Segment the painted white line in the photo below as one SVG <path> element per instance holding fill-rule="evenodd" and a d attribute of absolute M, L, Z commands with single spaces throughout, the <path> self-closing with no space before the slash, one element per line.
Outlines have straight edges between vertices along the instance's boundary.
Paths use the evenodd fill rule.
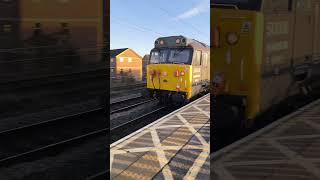
<path fill-rule="evenodd" d="M 265 139 L 272 139 L 281 140 L 296 139 L 312 138 L 320 138 L 320 134 L 318 135 L 302 135 L 286 136 L 278 137 L 274 137 L 262 138 Z"/>
<path fill-rule="evenodd" d="M 187 125 L 188 129 L 190 130 L 193 135 L 195 135 L 202 144 L 205 145 L 209 146 L 209 145 L 205 140 L 198 132 L 198 131 L 194 129 L 186 119 L 185 121 L 185 118 L 181 116 L 182 115 L 178 113 L 177 116 L 183 123 Z M 204 123 L 205 124 L 208 122 Z"/>
<path fill-rule="evenodd" d="M 165 153 L 163 150 L 159 149 L 156 151 L 158 160 L 160 164 L 160 167 L 163 168 L 162 172 L 165 180 L 173 180 L 172 172 L 171 171 L 168 165 L 167 167 L 166 164 L 168 163 L 168 159 L 166 158 Z M 161 143 L 158 135 L 155 129 L 152 129 L 151 132 L 151 134 L 154 145 L 156 148 L 161 147 Z"/>
<path fill-rule="evenodd" d="M 308 124 L 310 126 L 315 129 L 320 130 L 320 124 L 315 122 L 311 120 L 304 120 L 304 123 Z"/>
<path fill-rule="evenodd" d="M 160 126 L 156 128 L 158 129 L 162 129 L 173 128 L 188 127 L 188 125 L 168 125 L 164 126 Z M 204 124 L 206 125 L 200 124 L 191 124 L 191 126 L 196 127 L 201 127 L 205 126 L 206 127 L 210 127 L 210 124 Z"/>
<path fill-rule="evenodd" d="M 195 108 L 204 114 L 209 118 L 210 118 L 210 112 L 204 111 L 200 108 L 195 105 L 193 107 Z"/>
<path fill-rule="evenodd" d="M 223 167 L 219 165 L 214 165 L 214 167 L 212 168 L 214 172 L 218 175 L 219 179 L 228 180 L 236 180 L 235 177 L 233 177 L 231 173 L 230 173 Z"/>
<path fill-rule="evenodd" d="M 114 158 L 114 154 L 110 153 L 110 164 L 109 169 L 112 169 L 112 166 Z"/>
<path fill-rule="evenodd" d="M 248 161 L 232 162 L 224 162 L 223 165 L 224 167 L 235 166 L 248 166 L 252 165 L 250 166 L 259 165 L 270 165 L 287 164 L 294 164 L 294 161 L 286 159 L 284 160 L 264 160 Z"/>
<path fill-rule="evenodd" d="M 291 150 L 287 147 L 282 145 L 278 142 L 273 140 L 269 140 L 269 143 L 274 147 L 275 147 L 280 150 L 281 153 L 285 155 L 290 159 L 296 162 L 296 164 L 298 164 L 305 168 L 308 171 L 314 175 L 318 178 L 320 179 L 320 170 L 317 166 L 305 159 L 297 153 Z"/>
<path fill-rule="evenodd" d="M 119 150 L 116 150 L 112 152 L 113 155 L 120 154 L 135 153 L 142 152 L 155 151 L 153 152 L 160 150 L 180 150 L 182 148 L 192 150 L 201 150 L 205 148 L 205 146 L 201 145 L 187 145 L 185 146 L 171 146 L 151 147 L 135 148 Z"/>
<path fill-rule="evenodd" d="M 189 170 L 184 178 L 184 179 L 188 180 L 192 180 L 196 179 L 197 176 L 202 167 L 206 160 L 209 155 L 210 149 L 209 145 L 206 141 L 191 125 L 179 112 L 177 115 L 177 116 L 183 123 L 187 125 L 189 130 L 194 134 L 203 145 L 204 148 L 203 151 L 198 157 L 195 161 L 191 168 Z M 198 108 L 199 111 L 204 113 L 206 113 L 199 108 Z"/>
<path fill-rule="evenodd" d="M 184 177 L 183 179 L 188 180 L 195 180 L 203 165 L 206 161 L 209 156 L 210 152 L 209 147 L 205 146 L 204 147 L 203 152 L 201 152 L 197 159 L 194 162 L 194 163 L 187 173 Z"/>

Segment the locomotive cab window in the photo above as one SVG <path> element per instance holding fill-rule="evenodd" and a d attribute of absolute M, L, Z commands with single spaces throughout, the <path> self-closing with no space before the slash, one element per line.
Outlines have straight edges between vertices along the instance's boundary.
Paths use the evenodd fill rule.
<path fill-rule="evenodd" d="M 165 63 L 169 52 L 167 51 L 169 50 L 165 50 L 165 49 L 163 50 L 154 50 L 151 52 L 150 63 L 150 64 L 154 64 Z"/>
<path fill-rule="evenodd" d="M 168 62 L 171 63 L 181 64 L 185 64 L 189 63 L 190 58 L 191 54 L 191 50 L 189 49 L 175 49 L 171 50 L 169 55 Z"/>
<path fill-rule="evenodd" d="M 190 48 L 169 48 L 165 49 L 161 49 L 157 50 L 157 49 L 152 51 L 151 54 L 150 63 L 153 64 L 165 64 L 163 63 L 172 64 L 190 64 L 191 59 L 192 55 L 192 49 Z"/>

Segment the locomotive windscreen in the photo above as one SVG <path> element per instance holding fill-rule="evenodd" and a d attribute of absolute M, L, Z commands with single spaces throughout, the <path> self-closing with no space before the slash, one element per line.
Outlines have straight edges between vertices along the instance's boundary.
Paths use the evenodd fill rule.
<path fill-rule="evenodd" d="M 213 7 L 226 8 L 233 8 L 231 7 L 235 6 L 240 9 L 247 10 L 252 10 L 259 11 L 261 8 L 262 0 L 211 0 L 211 3 Z"/>
<path fill-rule="evenodd" d="M 191 64 L 192 54 L 192 49 L 190 48 L 167 48 L 165 49 L 156 49 L 151 52 L 150 63 L 153 64 Z"/>

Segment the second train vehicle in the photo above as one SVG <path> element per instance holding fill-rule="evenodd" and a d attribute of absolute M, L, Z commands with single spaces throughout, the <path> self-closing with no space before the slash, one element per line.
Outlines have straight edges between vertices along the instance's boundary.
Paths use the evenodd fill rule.
<path fill-rule="evenodd" d="M 222 130 L 226 127 L 239 124 L 247 127 L 251 127 L 257 118 L 264 113 L 268 113 L 270 109 L 292 96 L 300 93 L 307 94 L 319 86 L 320 54 L 320 0 L 279 0 L 275 1 L 265 0 L 236 0 L 232 1 L 226 0 L 213 0 L 211 4 L 211 28 L 212 32 L 211 41 L 212 48 L 211 65 L 212 89 L 211 93 L 215 98 L 216 108 L 212 108 L 216 118 L 213 127 Z"/>

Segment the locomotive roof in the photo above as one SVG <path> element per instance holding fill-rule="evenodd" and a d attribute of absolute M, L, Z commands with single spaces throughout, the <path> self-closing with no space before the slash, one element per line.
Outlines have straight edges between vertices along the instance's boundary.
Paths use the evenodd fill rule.
<path fill-rule="evenodd" d="M 166 40 L 166 39 L 168 40 L 170 39 L 175 40 L 179 38 L 181 39 L 185 39 L 186 41 L 185 46 L 190 46 L 196 49 L 207 50 L 205 51 L 210 51 L 210 47 L 206 44 L 194 39 L 188 38 L 184 36 L 180 35 L 181 36 L 175 36 L 161 37 L 156 40 L 156 41 L 163 40 L 161 39 Z M 169 47 L 167 46 L 155 45 L 156 49 L 158 47 Z"/>

